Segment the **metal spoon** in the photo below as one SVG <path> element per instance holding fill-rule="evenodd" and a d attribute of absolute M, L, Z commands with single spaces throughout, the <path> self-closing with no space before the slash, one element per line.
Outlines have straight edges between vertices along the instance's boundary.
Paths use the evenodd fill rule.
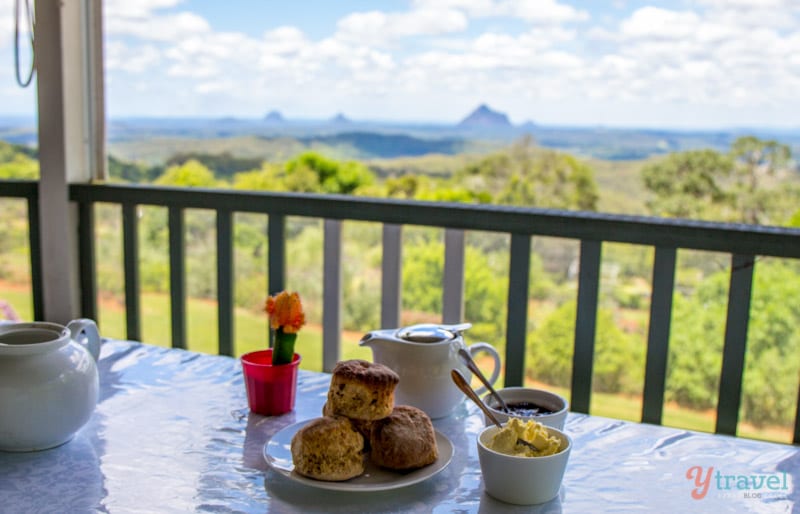
<path fill-rule="evenodd" d="M 471 372 L 478 377 L 483 384 L 499 403 L 501 407 L 506 413 L 510 413 L 510 409 L 504 400 L 495 390 L 484 375 L 473 359 L 469 351 L 464 348 L 460 348 L 458 353 L 464 363 Z"/>
<path fill-rule="evenodd" d="M 478 406 L 497 427 L 502 429 L 502 425 L 499 421 L 472 389 L 463 375 L 458 369 L 451 369 L 451 377 L 458 388 Z M 517 438 L 517 443 L 531 448 L 538 451 L 537 447 L 531 443 L 520 438 Z"/>

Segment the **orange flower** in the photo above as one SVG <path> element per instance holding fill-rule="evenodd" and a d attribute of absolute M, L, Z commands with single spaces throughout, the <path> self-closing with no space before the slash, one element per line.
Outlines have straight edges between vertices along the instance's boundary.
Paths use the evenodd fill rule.
<path fill-rule="evenodd" d="M 265 307 L 265 311 L 269 314 L 271 328 L 276 330 L 282 328 L 284 333 L 290 334 L 297 333 L 304 324 L 305 319 L 301 301 L 298 292 L 290 293 L 283 291 L 275 295 L 268 297 Z"/>

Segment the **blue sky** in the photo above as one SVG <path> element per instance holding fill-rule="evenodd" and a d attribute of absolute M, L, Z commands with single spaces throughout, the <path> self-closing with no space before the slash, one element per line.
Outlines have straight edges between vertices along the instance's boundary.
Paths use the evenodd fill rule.
<path fill-rule="evenodd" d="M 478 0 L 341 1 L 319 0 L 288 2 L 248 0 L 105 0 L 106 20 L 107 109 L 109 116 L 232 116 L 258 118 L 275 108 L 288 118 L 327 118 L 341 112 L 354 119 L 449 123 L 457 121 L 482 102 L 508 114 L 514 123 L 529 121 L 550 125 L 593 125 L 665 128 L 799 127 L 800 98 L 800 1 L 794 0 Z M 33 113 L 34 92 L 16 87 L 13 77 L 12 1 L 0 6 L 0 95 L 7 100 L 0 107 L 0 115 Z"/>

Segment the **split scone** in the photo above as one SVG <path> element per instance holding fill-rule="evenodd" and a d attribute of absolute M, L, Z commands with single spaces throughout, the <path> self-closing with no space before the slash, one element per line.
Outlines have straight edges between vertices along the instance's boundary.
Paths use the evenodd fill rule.
<path fill-rule="evenodd" d="M 295 471 L 300 474 L 315 479 L 329 481 L 342 481 L 361 475 L 364 471 L 365 454 L 364 449 L 365 439 L 353 426 L 349 419 L 338 416 L 325 416 L 313 420 L 298 430 L 291 440 L 291 453 Z"/>

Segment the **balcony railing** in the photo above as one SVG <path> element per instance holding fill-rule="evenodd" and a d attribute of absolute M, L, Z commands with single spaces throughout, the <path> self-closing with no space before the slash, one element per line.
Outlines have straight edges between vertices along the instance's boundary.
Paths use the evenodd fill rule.
<path fill-rule="evenodd" d="M 550 236 L 577 240 L 580 244 L 577 317 L 575 326 L 571 398 L 572 411 L 589 412 L 602 248 L 604 242 L 644 245 L 655 248 L 641 421 L 661 424 L 664 397 L 677 249 L 691 249 L 730 254 L 730 283 L 715 431 L 735 435 L 738 423 L 754 267 L 758 255 L 800 259 L 800 230 L 781 228 L 500 206 L 437 203 L 339 196 L 135 186 L 72 184 L 69 198 L 79 207 L 80 280 L 82 315 L 93 318 L 97 315 L 94 255 L 94 203 L 120 204 L 122 213 L 127 338 L 140 339 L 140 315 L 136 208 L 141 205 L 162 206 L 168 210 L 172 345 L 185 348 L 186 332 L 184 240 L 184 214 L 187 209 L 212 209 L 216 214 L 219 353 L 231 356 L 233 336 L 233 213 L 244 212 L 268 215 L 268 290 L 273 293 L 284 288 L 286 268 L 286 217 L 295 216 L 324 219 L 323 292 L 323 369 L 330 370 L 338 359 L 341 328 L 341 224 L 343 220 L 377 222 L 383 225 L 383 239 L 381 323 L 384 327 L 399 326 L 401 275 L 400 259 L 402 227 L 412 225 L 445 228 L 445 264 L 443 290 L 443 322 L 460 321 L 463 304 L 464 231 L 487 231 L 510 235 L 510 259 L 506 330 L 505 385 L 521 385 L 523 381 L 529 292 L 528 288 L 532 236 Z M 0 182 L 0 196 L 25 197 L 29 205 L 32 281 L 35 317 L 41 316 L 41 258 L 38 251 L 35 184 L 23 182 Z M 795 415 L 794 443 L 800 442 L 800 416 Z"/>

